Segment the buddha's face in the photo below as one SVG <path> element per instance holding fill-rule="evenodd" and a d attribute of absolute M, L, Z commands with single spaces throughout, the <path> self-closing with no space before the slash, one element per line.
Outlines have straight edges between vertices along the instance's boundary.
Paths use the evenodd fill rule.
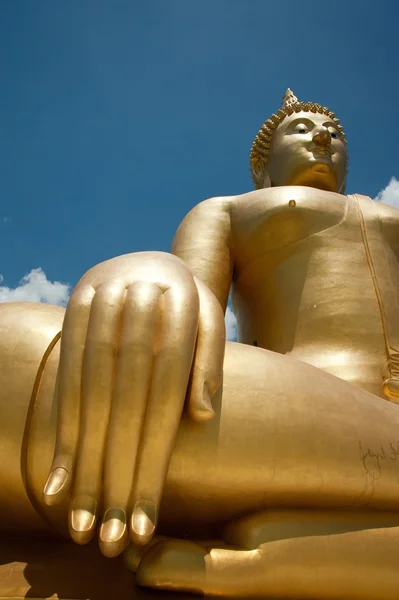
<path fill-rule="evenodd" d="M 270 150 L 267 170 L 272 186 L 301 185 L 313 187 L 329 191 L 339 192 L 343 190 L 345 183 L 347 156 L 346 147 L 334 122 L 325 115 L 311 112 L 299 112 L 285 118 L 274 132 L 272 146 Z"/>

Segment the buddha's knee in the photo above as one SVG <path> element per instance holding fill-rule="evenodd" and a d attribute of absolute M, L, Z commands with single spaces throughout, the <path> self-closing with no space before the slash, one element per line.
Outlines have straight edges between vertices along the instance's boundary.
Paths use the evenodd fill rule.
<path fill-rule="evenodd" d="M 0 474 L 4 487 L 9 491 L 0 500 L 0 507 L 2 514 L 7 516 L 4 520 L 0 519 L 0 530 L 16 533 L 40 530 L 41 525 L 40 517 L 33 508 L 28 489 L 29 470 L 27 466 L 29 451 L 29 430 L 33 413 L 37 421 L 36 401 L 38 393 L 46 390 L 42 385 L 43 376 L 50 372 L 46 368 L 51 354 L 53 367 L 50 377 L 50 385 L 45 408 L 45 415 L 40 415 L 40 422 L 48 424 L 53 394 L 50 389 L 54 389 L 56 369 L 55 354 L 52 350 L 59 339 L 64 310 L 60 308 L 41 304 L 25 303 L 5 303 L 0 305 L 0 419 L 1 425 L 0 448 Z M 42 450 L 52 442 L 47 431 L 37 448 L 42 453 L 40 461 L 48 455 Z M 18 515 L 9 508 L 14 506 L 20 507 Z M 50 426 L 55 430 L 53 422 Z"/>

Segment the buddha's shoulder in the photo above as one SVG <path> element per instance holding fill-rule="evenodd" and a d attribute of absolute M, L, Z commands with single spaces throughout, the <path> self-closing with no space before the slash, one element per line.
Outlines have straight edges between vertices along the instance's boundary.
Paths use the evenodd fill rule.
<path fill-rule="evenodd" d="M 382 230 L 387 240 L 396 248 L 397 253 L 399 250 L 399 210 L 393 206 L 388 205 L 380 202 L 375 202 L 376 208 L 378 212 L 379 218 L 381 224 Z"/>
<path fill-rule="evenodd" d="M 399 224 L 399 209 L 393 206 L 385 204 L 381 202 L 375 202 L 380 218 L 383 222 L 390 223 L 394 223 Z"/>
<path fill-rule="evenodd" d="M 382 230 L 389 241 L 393 242 L 395 245 L 399 245 L 399 210 L 394 206 L 383 203 L 379 201 L 372 200 L 371 198 L 357 194 L 356 197 L 359 202 L 366 219 L 371 216 L 372 220 L 377 214 L 382 227 Z"/>
<path fill-rule="evenodd" d="M 216 216 L 220 217 L 224 214 L 228 215 L 230 213 L 232 204 L 235 198 L 234 196 L 225 196 L 223 197 L 212 197 L 202 201 L 194 206 L 187 214 L 184 220 L 189 220 L 201 218 L 209 219 Z"/>

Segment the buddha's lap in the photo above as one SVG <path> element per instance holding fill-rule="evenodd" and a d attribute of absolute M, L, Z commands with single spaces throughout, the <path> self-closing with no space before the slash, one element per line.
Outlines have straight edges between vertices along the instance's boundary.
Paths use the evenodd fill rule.
<path fill-rule="evenodd" d="M 231 514 L 266 506 L 351 506 L 395 510 L 399 491 L 399 407 L 372 395 L 300 361 L 257 348 L 235 343 L 226 343 L 223 392 L 216 403 L 216 418 L 208 424 L 194 424 L 187 418 L 183 420 L 168 477 L 165 499 L 166 513 L 170 499 L 176 511 L 181 499 L 176 500 L 176 490 L 184 490 L 184 499 L 191 498 L 186 507 L 181 506 L 182 514 L 194 504 L 211 501 L 215 509 L 208 518 L 220 518 L 228 502 Z M 29 331 L 29 319 L 22 320 L 17 306 L 15 312 L 15 327 L 23 337 L 21 348 L 21 373 L 28 356 L 27 349 L 31 344 L 37 355 L 38 365 L 41 359 L 35 339 L 40 317 L 44 327 L 62 322 L 63 312 L 56 308 L 35 306 L 34 326 Z M 50 395 L 46 401 L 50 412 L 52 399 Z M 31 389 L 26 389 L 26 399 L 30 399 Z M 29 305 L 24 305 L 25 316 L 30 310 Z M 2 324 L 2 314 L 0 309 L 0 329 Z"/>
<path fill-rule="evenodd" d="M 383 510 L 396 510 L 399 491 L 399 407 L 300 361 L 264 350 L 235 343 L 227 343 L 224 370 L 223 392 L 217 401 L 215 421 L 201 426 L 191 424 L 188 419 L 183 421 L 169 473 L 165 502 L 167 514 L 172 506 L 185 514 L 185 507 L 181 501 L 182 489 L 194 507 L 196 515 L 203 513 L 205 519 L 212 520 L 266 507 L 291 507 L 295 506 L 368 508 Z"/>
<path fill-rule="evenodd" d="M 236 515 L 243 509 L 260 508 L 264 505 L 281 506 L 294 505 L 347 506 L 357 509 L 366 506 L 390 510 L 396 510 L 399 475 L 395 441 L 399 423 L 399 408 L 307 365 L 286 357 L 252 347 L 227 343 L 224 384 L 215 420 L 206 425 L 183 422 L 176 451 L 172 461 L 166 496 L 173 501 L 178 483 L 186 499 L 192 497 L 186 503 L 189 510 L 203 501 L 204 481 L 188 492 L 190 481 L 178 481 L 181 462 L 186 460 L 186 467 L 180 473 L 190 478 L 191 468 L 187 456 L 193 462 L 200 478 L 205 479 L 213 469 L 214 480 L 209 488 L 211 497 L 204 497 L 220 512 L 209 517 Z M 13 353 L 16 360 L 19 350 L 21 369 L 29 356 L 26 351 L 32 344 L 39 364 L 38 346 L 34 342 L 35 330 L 23 330 L 28 326 L 19 319 L 16 325 L 24 336 L 20 348 Z M 245 496 L 250 506 L 244 507 L 236 499 Z M 63 321 L 60 311 L 55 320 Z M 205 513 L 198 512 L 198 517 L 208 517 Z M 175 502 L 173 510 L 178 512 L 179 506 Z M 52 407 L 48 397 L 48 411 Z M 181 520 L 185 518 L 183 505 Z M 30 399 L 30 389 L 25 398 Z M 327 487 L 323 490 L 323 479 Z"/>

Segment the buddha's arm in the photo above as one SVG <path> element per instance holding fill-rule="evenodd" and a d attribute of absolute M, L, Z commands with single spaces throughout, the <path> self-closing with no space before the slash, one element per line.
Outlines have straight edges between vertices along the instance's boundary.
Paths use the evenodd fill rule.
<path fill-rule="evenodd" d="M 54 460 L 44 496 L 46 504 L 55 504 L 70 500 L 70 533 L 77 542 L 85 542 L 94 534 L 96 521 L 101 519 L 108 507 L 117 507 L 122 517 L 110 522 L 118 534 L 110 537 L 105 526 L 101 529 L 100 543 L 104 553 L 114 555 L 121 551 L 127 540 L 128 530 L 133 530 L 136 524 L 133 513 L 137 503 L 129 499 L 135 472 L 141 483 L 133 488 L 145 501 L 152 495 L 151 536 L 157 521 L 158 507 L 186 395 L 188 378 L 192 373 L 187 409 L 195 420 L 205 420 L 213 415 L 210 402 L 221 380 L 225 340 L 223 315 L 219 302 L 226 303 L 230 281 L 229 218 L 226 202 L 212 200 L 202 204 L 186 218 L 176 237 L 175 250 L 204 281 L 196 278 L 182 260 L 170 254 L 151 252 L 121 256 L 98 265 L 85 274 L 74 290 L 66 312 L 62 334 L 57 399 L 58 407 L 58 431 Z M 13 313 L 5 320 L 5 326 L 15 340 L 22 336 L 28 343 L 21 355 L 11 355 L 17 376 L 11 379 L 8 367 L 3 371 L 9 390 L 5 395 L 4 411 L 12 416 L 15 412 L 15 385 L 20 382 L 24 390 L 21 409 L 21 436 L 26 410 L 25 398 L 29 399 L 33 383 L 28 380 L 25 361 L 31 361 L 29 348 L 37 338 L 35 331 L 49 331 L 46 319 L 32 329 Z M 201 253 L 201 241 L 204 248 L 198 263 L 197 256 L 190 256 L 190 242 L 195 253 Z M 30 308 L 22 306 L 22 314 L 30 315 Z M 88 442 L 75 445 L 80 435 Z M 38 363 L 34 365 L 34 377 L 42 355 L 39 351 Z M 7 342 L 3 351 L 11 357 Z M 14 471 L 19 478 L 19 462 Z M 17 495 L 24 495 L 20 484 Z M 101 428 L 95 424 L 101 416 Z M 118 378 L 107 376 L 115 372 Z M 219 274 L 214 278 L 212 268 Z M 218 301 L 208 286 L 217 294 Z M 4 436 L 5 450 L 8 438 Z M 93 499 L 90 506 L 86 498 Z"/>
<path fill-rule="evenodd" d="M 193 420 L 203 421 L 214 417 L 210 401 L 221 383 L 225 342 L 223 313 L 217 299 L 180 259 L 170 253 L 144 252 L 114 258 L 96 266 L 86 273 L 74 289 L 68 304 L 62 330 L 57 392 L 58 420 L 54 458 L 44 492 L 47 505 L 59 504 L 69 498 L 69 531 L 77 543 L 87 543 L 94 536 L 97 522 L 101 519 L 100 544 L 105 555 L 114 556 L 124 550 L 129 536 L 139 544 L 144 544 L 151 538 L 157 525 L 160 501 L 190 381 L 190 392 L 187 398 L 187 410 Z"/>
<path fill-rule="evenodd" d="M 180 225 L 174 239 L 171 252 L 183 260 L 216 296 L 224 310 L 226 308 L 234 263 L 232 247 L 232 232 L 230 211 L 232 199 L 228 197 L 224 198 L 214 198 L 204 201 L 191 210 Z"/>
<path fill-rule="evenodd" d="M 189 414 L 196 422 L 213 418 L 212 400 L 222 380 L 225 333 L 221 306 L 226 307 L 232 271 L 229 199 L 205 201 L 185 218 L 177 234 L 173 254 L 150 252 L 117 257 L 94 267 L 84 275 L 73 291 L 66 311 L 61 340 L 58 394 L 58 426 L 54 458 L 44 493 L 47 504 L 57 504 L 69 497 L 71 507 L 69 517 L 70 534 L 79 543 L 86 543 L 94 536 L 96 520 L 102 517 L 100 544 L 104 553 L 113 556 L 124 550 L 129 534 L 139 544 L 147 543 L 155 531 L 163 488 L 190 380 L 187 408 Z M 116 527 L 107 516 L 107 510 L 117 510 Z"/>

